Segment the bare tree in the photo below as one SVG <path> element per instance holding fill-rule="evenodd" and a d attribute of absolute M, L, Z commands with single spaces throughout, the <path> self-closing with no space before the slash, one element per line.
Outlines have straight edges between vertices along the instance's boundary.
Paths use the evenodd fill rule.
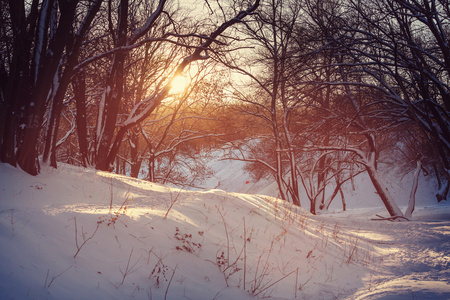
<path fill-rule="evenodd" d="M 257 55 L 254 59 L 244 63 L 221 60 L 226 65 L 248 76 L 253 84 L 252 92 L 259 96 L 250 95 L 246 84 L 244 90 L 237 88 L 234 93 L 236 98 L 246 104 L 240 107 L 250 116 L 260 118 L 270 132 L 263 136 L 256 138 L 249 144 L 269 151 L 265 157 L 256 152 L 241 152 L 239 159 L 249 162 L 255 162 L 274 176 L 278 186 L 280 197 L 285 200 L 290 200 L 296 205 L 300 205 L 298 181 L 296 174 L 296 160 L 290 124 L 290 117 L 292 102 L 289 91 L 291 88 L 288 76 L 290 71 L 289 58 L 292 54 L 293 30 L 300 13 L 300 6 L 293 2 L 271 1 L 264 5 L 259 14 L 254 16 L 254 21 L 248 24 L 244 33 L 255 47 Z M 246 64 L 254 68 L 247 68 L 241 64 Z M 254 69 L 259 69 L 255 73 Z M 260 143 L 255 139 L 260 139 Z M 290 178 L 286 180 L 286 176 Z"/>
<path fill-rule="evenodd" d="M 71 35 L 78 1 L 62 1 L 45 0 L 41 2 L 36 0 L 30 3 L 26 1 L 2 1 L 2 5 L 5 10 L 1 15 L 8 27 L 7 34 L 10 43 L 5 46 L 6 53 L 2 58 L 3 71 L 1 108 L 3 124 L 0 131 L 1 149 L 1 161 L 14 165 L 18 164 L 22 169 L 35 176 L 39 171 L 37 143 L 47 104 L 47 98 L 61 69 L 61 62 L 67 47 L 72 47 Z M 94 1 L 94 7 L 98 1 Z"/>
<path fill-rule="evenodd" d="M 218 83 L 210 84 L 211 79 L 205 78 L 212 76 L 207 68 L 204 72 L 195 71 L 195 77 L 190 79 L 190 84 L 183 92 L 170 96 L 154 110 L 152 114 L 133 132 L 129 131 L 128 136 L 129 142 L 127 146 L 131 155 L 127 162 L 131 168 L 131 176 L 137 177 L 142 164 L 148 162 L 142 166 L 142 176 L 146 176 L 149 181 L 163 183 L 167 182 L 178 185 L 189 184 L 193 185 L 207 175 L 207 170 L 203 165 L 204 157 L 208 151 L 203 151 L 204 140 L 214 138 L 216 139 L 226 134 L 219 131 L 216 125 L 218 117 L 215 112 L 221 101 L 217 97 Z M 121 160 L 127 158 L 120 156 Z M 187 179 L 190 175 L 193 179 Z M 133 137 L 132 141 L 129 136 Z"/>
<path fill-rule="evenodd" d="M 56 166 L 56 149 L 60 140 L 58 132 L 64 99 L 71 81 L 77 110 L 76 122 L 83 165 L 94 163 L 98 169 L 108 170 L 117 154 L 124 137 L 129 129 L 141 123 L 168 95 L 172 80 L 163 78 L 153 87 L 153 91 L 142 96 L 128 112 L 128 116 L 119 118 L 125 95 L 127 63 L 132 62 L 129 52 L 148 43 L 160 43 L 178 46 L 189 51 L 175 67 L 167 68 L 168 79 L 180 74 L 191 62 L 209 59 L 209 52 L 226 43 L 218 40 L 228 28 L 243 21 L 246 16 L 254 12 L 259 5 L 258 1 L 226 20 L 209 34 L 198 34 L 197 29 L 190 33 L 170 30 L 169 25 L 176 22 L 166 10 L 167 0 L 160 0 L 154 7 L 150 1 L 138 2 L 129 0 L 109 1 L 103 6 L 101 1 L 32 0 L 34 1 L 1 1 L 1 31 L 6 34 L 1 43 L 1 114 L 0 138 L 1 142 L 0 159 L 13 165 L 17 164 L 27 172 L 34 175 L 39 172 L 38 149 L 39 138 L 43 123 L 47 125 L 44 138 L 44 160 Z M 87 81 L 92 77 L 86 77 L 87 71 L 94 64 L 98 65 L 96 82 L 103 81 L 104 87 L 98 106 L 97 123 L 93 137 L 95 142 L 91 147 L 87 136 L 90 132 L 86 109 L 93 99 L 87 95 L 98 84 Z M 109 61 L 109 66 L 105 70 L 105 61 Z M 109 40 L 113 42 L 96 43 Z M 90 156 L 91 149 L 95 155 Z M 69 134 L 75 130 L 69 129 Z"/>
<path fill-rule="evenodd" d="M 350 63 L 343 61 L 351 72 L 362 72 L 362 83 L 378 88 L 379 99 L 399 122 L 412 121 L 422 132 L 422 136 L 433 150 L 434 162 L 444 176 L 445 182 L 436 195 L 438 200 L 447 199 L 450 179 L 448 158 L 450 151 L 449 145 L 450 135 L 449 127 L 450 119 L 449 115 L 450 101 L 448 84 L 450 60 L 450 50 L 448 42 L 449 11 L 448 3 L 440 1 L 388 1 L 380 0 L 373 4 L 362 6 L 356 1 L 349 1 L 349 7 L 353 12 L 353 22 L 349 21 L 343 29 L 346 37 L 353 37 L 340 45 L 350 59 Z"/>
<path fill-rule="evenodd" d="M 327 117 L 316 122 L 316 128 L 331 128 L 319 124 L 325 120 L 335 127 L 334 138 L 324 143 L 313 142 L 310 147 L 326 153 L 330 151 L 353 153 L 355 162 L 366 170 L 376 190 L 391 216 L 404 216 L 387 189 L 378 169 L 378 160 L 384 147 L 380 142 L 391 136 L 406 124 L 422 129 L 434 150 L 437 163 L 444 167 L 448 156 L 448 149 L 439 145 L 446 144 L 446 133 L 448 129 L 448 114 L 445 107 L 447 92 L 445 66 L 446 49 L 440 46 L 442 28 L 436 31 L 435 26 L 439 27 L 446 22 L 439 18 L 445 15 L 445 8 L 430 1 L 423 7 L 412 1 L 376 1 L 363 6 L 360 2 L 352 1 L 341 3 L 334 1 L 316 1 L 309 8 L 309 15 L 322 32 L 320 45 L 305 55 L 311 59 L 318 53 L 326 53 L 333 60 L 325 61 L 312 67 L 306 74 L 333 67 L 337 76 L 328 79 L 303 76 L 300 82 L 325 89 L 333 88 L 333 94 L 340 95 L 335 101 L 340 105 L 330 106 L 319 106 Z M 432 32 L 421 40 L 417 34 L 417 30 Z M 315 110 L 320 108 L 312 102 L 304 104 Z M 416 153 L 415 157 L 425 157 Z"/>
<path fill-rule="evenodd" d="M 242 21 L 245 17 L 253 12 L 260 5 L 258 0 L 253 5 L 237 14 L 234 18 L 227 20 L 219 26 L 209 35 L 201 36 L 202 42 L 197 46 L 189 46 L 194 48 L 193 52 L 182 60 L 174 70 L 171 80 L 165 82 L 161 81 L 153 93 L 141 101 L 133 108 L 128 116 L 119 126 L 117 134 L 114 134 L 116 128 L 117 110 L 116 105 L 112 105 L 109 113 L 107 113 L 108 108 L 107 99 L 111 101 L 119 101 L 121 97 L 121 87 L 115 82 L 110 83 L 119 88 L 118 93 L 114 93 L 113 85 L 105 88 L 105 93 L 99 107 L 99 113 L 97 129 L 97 147 L 96 151 L 97 161 L 96 166 L 98 169 L 107 170 L 113 162 L 123 138 L 128 129 L 145 120 L 161 102 L 169 94 L 173 78 L 181 74 L 185 68 L 193 62 L 209 58 L 208 51 L 220 35 L 229 27 Z M 161 14 L 165 1 L 161 1 L 158 7 L 146 23 L 145 28 L 136 29 L 129 39 L 124 35 L 123 40 L 124 46 L 129 46 L 136 42 L 139 37 L 154 24 L 155 20 Z M 118 77 L 111 74 L 111 79 L 118 80 L 122 75 Z M 121 63 L 117 68 L 122 69 Z M 122 7 L 124 11 L 127 9 Z M 121 61 L 124 58 L 120 57 Z M 111 95 L 111 98 L 107 95 Z"/>
<path fill-rule="evenodd" d="M 69 85 L 74 74 L 74 69 L 77 64 L 82 44 L 91 28 L 91 25 L 99 10 L 103 0 L 95 0 L 88 7 L 83 19 L 80 20 L 80 25 L 77 31 L 71 36 L 66 49 L 65 57 L 61 62 L 55 75 L 47 102 L 49 107 L 47 111 L 45 131 L 43 158 L 43 162 L 50 162 L 50 165 L 56 168 L 56 149 L 74 130 L 75 126 L 72 126 L 69 132 L 68 131 L 60 141 L 58 138 L 58 130 L 63 107 L 63 102 Z M 83 15 L 85 6 L 78 9 Z"/>

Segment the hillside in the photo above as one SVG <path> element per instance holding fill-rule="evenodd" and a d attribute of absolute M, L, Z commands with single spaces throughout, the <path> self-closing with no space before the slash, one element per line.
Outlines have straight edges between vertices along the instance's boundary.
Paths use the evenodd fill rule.
<path fill-rule="evenodd" d="M 386 214 L 382 208 L 361 208 L 338 213 L 316 216 L 269 196 L 233 193 L 217 189 L 186 191 L 113 174 L 63 165 L 58 169 L 45 168 L 40 175 L 33 177 L 8 165 L 0 164 L 0 293 L 3 299 L 248 299 L 267 297 L 273 299 L 406 299 L 416 298 L 450 299 L 450 208 L 447 204 L 418 206 L 413 222 L 371 221 L 375 214 Z"/>

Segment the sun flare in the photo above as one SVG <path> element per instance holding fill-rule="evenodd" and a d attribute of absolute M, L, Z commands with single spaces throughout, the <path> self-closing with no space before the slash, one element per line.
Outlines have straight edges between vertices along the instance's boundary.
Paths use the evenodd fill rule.
<path fill-rule="evenodd" d="M 184 76 L 175 76 L 172 81 L 171 92 L 175 94 L 179 94 L 183 92 L 187 88 L 188 84 L 189 83 L 187 78 Z"/>

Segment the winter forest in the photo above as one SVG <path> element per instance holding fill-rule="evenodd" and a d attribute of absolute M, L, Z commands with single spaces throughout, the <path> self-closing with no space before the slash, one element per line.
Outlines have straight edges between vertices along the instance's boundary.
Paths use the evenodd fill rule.
<path fill-rule="evenodd" d="M 100 226 L 115 227 L 117 220 L 134 220 L 127 212 L 133 200 L 136 214 L 150 202 L 138 203 L 138 191 L 121 188 L 127 182 L 138 182 L 171 190 L 161 197 L 168 203 L 158 223 L 164 221 L 192 192 L 205 192 L 205 182 L 215 174 L 208 163 L 214 160 L 226 165 L 240 162 L 249 181 L 270 183 L 275 189 L 270 205 L 289 213 L 289 226 L 281 225 L 294 241 L 298 236 L 285 229 L 292 225 L 307 231 L 308 226 L 290 213 L 312 220 L 310 232 L 328 230 L 338 249 L 342 243 L 338 238 L 339 229 L 320 217 L 333 215 L 329 206 L 333 203 L 340 213 L 347 212 L 348 187 L 365 192 L 358 178 L 365 175 L 383 211 L 372 222 L 386 230 L 391 226 L 416 226 L 414 213 L 419 179 L 428 183 L 430 203 L 441 204 L 450 199 L 450 2 L 446 0 L 80 0 L 0 0 L 0 158 L 3 184 L 0 193 L 0 229 L 13 236 L 19 232 L 20 209 L 12 206 L 19 192 L 7 183 L 8 172 L 38 192 L 46 185 L 31 183 L 52 173 L 56 181 L 60 169 L 89 176 L 109 176 L 105 183 L 109 214 L 86 232 L 74 216 L 64 209 L 64 222 L 75 228 L 76 256 L 93 244 Z M 260 244 L 271 249 L 255 255 L 253 269 L 247 251 L 251 240 L 244 238 L 242 247 L 232 243 L 253 232 L 245 217 L 235 220 L 245 231 L 233 234 L 223 208 L 236 206 L 220 203 L 213 206 L 211 217 L 226 230 L 220 233 L 227 241 L 211 259 L 225 278 L 225 286 L 245 291 L 248 297 L 275 297 L 277 284 L 293 279 L 294 292 L 276 299 L 290 299 L 318 295 L 316 289 L 302 295 L 299 269 L 269 268 L 269 257 L 282 235 Z M 184 291 L 171 298 L 169 294 L 185 283 L 175 279 L 182 266 L 147 249 L 147 258 L 134 247 L 126 251 L 120 272 L 122 276 L 111 289 L 121 289 L 118 298 L 161 299 L 189 299 Z M 123 287 L 132 273 L 144 270 L 131 265 L 150 261 L 156 259 L 151 277 L 159 288 L 127 290 Z M 47 267 L 43 292 L 35 290 L 26 297 L 56 299 L 65 293 L 51 294 L 51 286 L 74 272 L 78 263 L 72 263 L 61 274 Z M 205 249 L 178 225 L 172 239 L 184 245 L 176 248 L 184 255 L 193 254 L 198 258 Z M 443 270 L 450 268 L 448 221 L 439 248 L 445 249 Z M 412 179 L 402 200 L 389 190 L 407 176 Z M 355 284 L 342 295 L 321 294 L 317 299 L 343 299 L 361 287 Z M 450 274 L 446 271 L 436 282 L 448 282 L 440 289 L 450 298 Z M 345 265 L 354 264 L 351 239 L 347 237 Z M 248 194 L 237 208 L 264 200 Z M 319 246 L 317 242 L 304 252 L 309 264 Z M 56 189 L 49 194 L 82 193 L 72 186 L 69 190 Z M 200 295 L 195 299 L 219 299 L 220 292 Z M 239 292 L 229 290 L 223 299 L 243 297 Z M 25 298 L 17 290 L 7 294 L 13 299 Z M 206 239 L 206 231 L 199 231 L 193 236 Z M 441 211 L 449 221 L 446 208 Z M 113 204 L 120 205 L 113 214 Z"/>
<path fill-rule="evenodd" d="M 138 177 L 154 182 L 193 185 L 208 173 L 197 158 L 213 149 L 228 147 L 227 158 L 248 161 L 248 169 L 256 178 L 271 177 L 278 185 L 280 198 L 309 208 L 312 213 L 325 208 L 332 199 L 323 198 L 325 189 L 333 184 L 332 198 L 340 192 L 340 185 L 362 172 L 367 172 L 376 190 L 391 216 L 403 216 L 378 173 L 378 161 L 398 167 L 403 174 L 415 169 L 435 178 L 439 184 L 436 193 L 437 202 L 447 198 L 450 180 L 450 88 L 449 3 L 445 1 L 296 1 L 240 1 L 196 3 L 202 14 L 180 3 L 168 1 L 2 1 L 1 32 L 1 123 L 0 127 L 1 161 L 16 166 L 33 175 L 38 174 L 42 163 L 56 167 L 61 162 Z M 300 185 L 307 190 L 307 199 L 299 199 Z"/>

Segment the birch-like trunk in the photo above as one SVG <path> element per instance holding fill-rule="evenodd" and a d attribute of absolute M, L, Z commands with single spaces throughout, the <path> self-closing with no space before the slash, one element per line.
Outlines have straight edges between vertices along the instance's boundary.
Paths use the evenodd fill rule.
<path fill-rule="evenodd" d="M 391 217 L 398 216 L 403 216 L 402 212 L 396 203 L 393 197 L 390 193 L 384 182 L 380 176 L 374 164 L 370 163 L 366 165 L 366 169 L 368 173 L 372 183 L 376 191 L 389 213 Z"/>
<path fill-rule="evenodd" d="M 405 217 L 409 219 L 412 218 L 412 214 L 415 208 L 415 197 L 418 185 L 418 181 L 420 173 L 421 167 L 421 162 L 422 161 L 418 160 L 416 169 L 414 173 L 412 186 L 407 209 L 405 213 Z"/>

